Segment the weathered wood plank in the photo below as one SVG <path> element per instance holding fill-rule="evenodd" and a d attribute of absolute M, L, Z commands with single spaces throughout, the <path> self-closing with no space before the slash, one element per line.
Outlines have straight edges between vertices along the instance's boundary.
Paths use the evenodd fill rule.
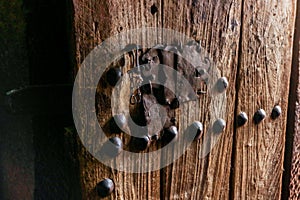
<path fill-rule="evenodd" d="M 145 27 L 158 27 L 161 23 L 161 6 L 160 1 L 128 1 L 124 0 L 120 1 L 115 0 L 105 1 L 107 0 L 95 1 L 73 0 L 75 12 L 74 21 L 75 27 L 76 49 L 77 70 L 81 63 L 91 50 L 107 38 L 120 32 L 136 28 Z M 97 195 L 95 189 L 96 184 L 104 178 L 111 178 L 115 183 L 115 189 L 112 195 L 108 199 L 160 199 L 160 178 L 159 171 L 147 173 L 134 174 L 122 172 L 118 172 L 110 169 L 90 156 L 83 147 L 79 150 L 80 158 L 80 166 L 82 190 L 83 199 L 97 199 Z M 111 117 L 111 110 L 110 106 L 103 106 L 99 115 L 99 122 L 102 127 L 106 124 Z M 125 54 L 125 65 L 123 68 L 124 72 L 133 66 L 133 58 Z M 111 90 L 100 88 L 100 95 L 105 94 L 107 103 L 110 103 L 110 95 L 107 95 Z M 128 44 L 135 42 L 126 37 Z M 154 150 L 157 148 L 153 146 L 149 150 Z M 124 142 L 128 143 L 127 139 L 123 138 Z M 144 34 L 142 37 L 147 38 Z"/>
<path fill-rule="evenodd" d="M 243 3 L 242 30 L 240 62 L 237 86 L 238 91 L 237 104 L 237 113 L 243 111 L 247 113 L 249 117 L 249 122 L 243 127 L 237 128 L 235 136 L 236 146 L 234 154 L 233 190 L 232 194 L 233 199 L 279 199 L 281 194 L 281 185 L 283 169 L 283 162 L 288 102 L 289 81 L 291 69 L 292 53 L 292 47 L 294 27 L 295 11 L 295 1 L 259 1 L 245 0 Z M 253 115 L 260 108 L 264 109 L 267 114 L 266 119 L 256 126 L 253 121 Z M 272 120 L 270 116 L 273 108 L 277 104 L 281 106 L 282 110 L 282 114 L 278 119 Z"/>
<path fill-rule="evenodd" d="M 238 46 L 240 34 L 241 5 L 239 1 L 191 1 L 182 2 L 170 0 L 164 1 L 163 20 L 163 27 L 176 30 L 196 39 L 208 52 L 216 66 L 221 72 L 218 76 L 224 76 L 228 78 L 230 86 L 227 91 L 227 101 L 226 110 L 227 116 L 222 116 L 227 122 L 227 128 L 222 134 L 220 140 L 209 155 L 203 159 L 199 158 L 203 153 L 201 148 L 202 140 L 193 143 L 184 155 L 171 165 L 162 170 L 162 186 L 163 190 L 162 199 L 229 199 L 229 184 L 231 156 L 233 137 L 233 122 L 235 91 L 235 75 L 237 70 Z M 178 112 L 179 126 L 179 133 L 183 133 L 185 127 L 195 120 L 203 121 L 204 127 L 204 132 L 208 131 L 214 116 L 209 116 L 208 111 L 210 98 L 204 95 L 200 97 L 198 104 L 192 102 L 182 106 Z"/>
<path fill-rule="evenodd" d="M 227 127 L 221 137 L 220 141 L 205 159 L 200 159 L 201 151 L 201 141 L 193 143 L 187 152 L 174 163 L 158 172 L 143 174 L 130 174 L 111 170 L 91 157 L 82 147 L 80 151 L 82 157 L 80 161 L 83 198 L 96 199 L 95 185 L 102 179 L 108 177 L 112 178 L 116 184 L 116 189 L 110 198 L 127 199 L 189 198 L 194 199 L 265 198 L 270 196 L 278 198 L 280 194 L 285 130 L 288 85 L 279 80 L 289 81 L 291 55 L 292 29 L 295 12 L 294 2 L 271 3 L 246 1 L 241 4 L 239 1 L 217 2 L 204 2 L 190 1 L 182 3 L 170 0 L 161 2 L 157 1 L 153 2 L 103 1 L 91 2 L 93 1 L 74 0 L 75 16 L 76 55 L 77 67 L 94 47 L 108 37 L 121 31 L 144 26 L 171 28 L 193 37 L 204 46 L 221 72 L 220 75 L 228 78 L 230 86 L 226 92 L 227 96 L 226 116 L 222 116 L 227 122 Z M 179 132 L 183 132 L 185 127 L 195 120 L 203 121 L 206 132 L 210 124 L 211 117 L 206 111 L 211 98 L 203 96 L 198 103 L 192 102 L 183 105 L 177 114 L 179 121 Z M 234 125 L 234 112 L 246 111 L 251 119 L 255 111 L 262 106 L 269 114 L 275 104 L 280 104 L 283 110 L 283 115 L 274 122 L 268 118 L 257 127 L 251 120 L 244 127 L 237 129 L 233 141 Z M 102 111 L 100 124 L 103 125 L 112 117 L 107 106 Z M 231 189 L 229 184 L 230 175 L 232 147 L 236 147 L 234 151 L 234 168 Z M 239 48 L 241 50 L 240 57 L 240 68 L 237 72 Z M 132 65 L 132 57 L 127 62 L 126 70 Z M 162 155 L 163 159 L 174 154 Z M 236 88 L 239 92 L 236 99 Z M 178 153 L 175 148 L 173 154 Z M 266 7 L 270 4 L 272 9 Z"/>

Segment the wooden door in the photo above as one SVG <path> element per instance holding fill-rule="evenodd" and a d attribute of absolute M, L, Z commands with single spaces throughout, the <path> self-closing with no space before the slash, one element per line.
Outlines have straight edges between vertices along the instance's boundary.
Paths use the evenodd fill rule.
<path fill-rule="evenodd" d="M 220 75 L 228 79 L 229 86 L 226 92 L 226 128 L 222 134 L 220 141 L 205 158 L 199 158 L 201 141 L 193 142 L 189 149 L 180 158 L 170 165 L 158 171 L 136 174 L 116 171 L 105 166 L 90 155 L 83 146 L 79 145 L 78 157 L 79 161 L 82 192 L 82 199 L 98 199 L 95 188 L 98 182 L 105 178 L 111 178 L 115 184 L 115 189 L 108 199 L 280 199 L 282 192 L 282 183 L 288 111 L 289 94 L 296 9 L 296 1 L 256 1 L 252 0 L 204 1 L 187 1 L 183 2 L 171 0 L 159 1 L 133 1 L 101 0 L 97 1 L 85 0 L 73 0 L 74 11 L 73 16 L 75 42 L 76 72 L 85 58 L 93 49 L 107 38 L 123 31 L 144 27 L 152 27 L 173 29 L 189 36 L 198 41 L 209 54 L 220 71 Z M 209 116 L 205 114 L 205 110 L 209 104 L 209 97 L 204 96 L 198 105 L 192 102 L 184 104 L 175 114 L 178 120 L 179 132 L 183 132 L 182 127 L 196 119 L 203 122 L 204 127 L 208 127 Z M 265 109 L 266 117 L 261 123 L 255 124 L 252 118 L 259 109 Z M 237 116 L 242 111 L 247 113 L 249 120 L 242 128 L 237 126 Z M 281 116 L 275 119 L 271 118 L 272 109 L 278 104 L 282 110 Z M 107 114 L 101 122 L 105 123 L 111 116 L 109 106 L 102 108 Z M 130 56 L 125 56 L 126 62 L 125 70 L 133 64 Z M 152 145 L 148 151 L 157 150 L 158 146 Z M 161 159 L 170 155 L 162 155 Z M 194 112 L 195 107 L 200 110 Z"/>
<path fill-rule="evenodd" d="M 0 153 L 1 199 L 99 199 L 95 186 L 105 178 L 112 178 L 116 187 L 106 199 L 289 199 L 299 199 L 300 192 L 299 185 L 299 133 L 299 48 L 300 24 L 299 13 L 300 1 L 290 0 L 274 1 L 234 0 L 206 1 L 190 0 L 186 1 L 164 0 L 139 1 L 133 0 L 66 0 L 13 0 L 1 2 L 0 35 L 1 93 L 0 100 L 1 126 Z M 186 152 L 171 164 L 159 170 L 146 173 L 131 173 L 114 170 L 99 162 L 89 153 L 78 138 L 75 129 L 66 127 L 73 123 L 71 117 L 71 92 L 72 72 L 77 72 L 85 58 L 97 45 L 116 34 L 141 27 L 165 28 L 172 29 L 192 38 L 202 46 L 220 72 L 218 76 L 226 77 L 229 83 L 226 93 L 226 115 L 222 116 L 226 123 L 226 128 L 222 133 L 218 142 L 205 158 L 201 158 L 201 144 L 203 137 L 191 144 Z M 179 134 L 184 133 L 184 128 L 195 120 L 202 121 L 204 128 L 204 137 L 208 132 L 212 116 L 207 112 L 212 98 L 206 94 L 200 94 L 199 102 L 184 102 L 179 109 L 171 110 L 169 114 L 177 119 L 174 123 L 179 129 Z M 105 125 L 111 118 L 110 94 L 111 90 L 100 85 L 96 98 L 101 102 L 95 107 L 101 111 L 98 119 L 101 125 Z M 123 58 L 110 66 L 123 65 L 123 74 L 135 65 L 134 54 L 125 54 Z M 266 115 L 264 120 L 255 125 L 253 118 L 258 109 L 264 109 Z M 157 161 L 161 162 L 180 152 L 176 149 L 158 156 Z M 238 126 L 238 117 L 241 111 L 249 115 L 246 125 Z M 271 114 L 275 105 L 280 105 L 282 113 L 278 118 L 272 119 Z M 162 143 L 152 143 L 145 152 L 155 151 L 161 148 Z M 6 113 L 6 97 L 16 114 Z M 115 134 L 122 138 L 125 148 L 130 140 L 125 134 Z M 166 39 L 157 34 L 157 43 L 163 43 Z M 169 58 L 176 59 L 166 53 L 162 58 Z M 139 35 L 147 41 L 148 34 Z M 131 43 L 136 41 L 125 38 L 125 42 Z M 145 164 L 140 171 L 150 166 Z M 101 106 L 103 102 L 108 102 L 107 106 Z M 207 90 L 206 85 L 200 89 Z M 178 68 L 183 72 L 185 68 Z"/>

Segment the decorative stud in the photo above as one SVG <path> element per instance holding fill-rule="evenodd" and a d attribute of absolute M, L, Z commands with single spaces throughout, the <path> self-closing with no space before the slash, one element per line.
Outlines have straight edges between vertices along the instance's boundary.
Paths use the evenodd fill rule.
<path fill-rule="evenodd" d="M 221 77 L 221 79 L 220 77 L 216 83 L 216 88 L 219 93 L 220 93 L 224 92 L 227 88 L 229 84 L 227 78 L 225 77 Z"/>
<path fill-rule="evenodd" d="M 133 150 L 138 151 L 138 152 L 146 150 L 149 147 L 150 143 L 150 138 L 148 136 L 144 136 L 142 137 L 132 137 L 130 144 L 131 142 L 131 148 L 132 146 Z"/>
<path fill-rule="evenodd" d="M 124 114 L 118 114 L 114 116 L 114 119 L 116 123 L 121 129 L 125 128 L 126 124 L 127 123 L 126 118 Z"/>
<path fill-rule="evenodd" d="M 164 132 L 162 136 L 162 140 L 166 143 L 168 143 L 175 139 L 177 137 L 178 133 L 177 127 L 175 126 L 170 126 L 169 128 L 164 130 Z"/>
<path fill-rule="evenodd" d="M 119 114 L 115 115 L 115 116 L 111 118 L 110 123 L 110 129 L 111 133 L 120 133 L 123 131 L 121 130 L 125 128 L 127 122 L 126 117 L 122 114 Z"/>
<path fill-rule="evenodd" d="M 96 189 L 96 190 L 98 194 L 101 198 L 106 197 L 112 193 L 115 187 L 113 181 L 111 179 L 107 178 L 103 180 L 97 184 Z"/>
<path fill-rule="evenodd" d="M 258 124 L 265 119 L 266 115 L 266 113 L 263 109 L 259 109 L 254 115 L 253 119 L 255 124 Z"/>
<path fill-rule="evenodd" d="M 226 124 L 225 120 L 221 119 L 217 119 L 214 123 L 212 128 L 214 133 L 218 134 L 224 131 L 224 130 L 226 126 Z"/>
<path fill-rule="evenodd" d="M 237 124 L 238 126 L 242 126 L 248 121 L 248 117 L 246 113 L 244 112 L 240 112 L 240 113 L 237 117 Z"/>
<path fill-rule="evenodd" d="M 110 68 L 106 73 L 106 81 L 110 84 L 108 85 L 115 86 L 120 79 L 122 75 L 122 73 L 120 69 L 121 68 Z"/>
<path fill-rule="evenodd" d="M 281 114 L 282 112 L 281 107 L 278 105 L 276 105 L 273 109 L 271 114 L 271 118 L 274 119 L 278 118 Z"/>
<path fill-rule="evenodd" d="M 203 133 L 203 124 L 201 122 L 197 121 L 196 121 L 192 123 L 190 127 L 190 131 L 193 133 L 196 132 L 196 134 L 194 140 L 194 141 L 200 139 Z"/>
<path fill-rule="evenodd" d="M 116 157 L 121 153 L 123 146 L 122 140 L 118 137 L 112 137 L 114 138 L 110 138 L 103 146 L 101 150 L 101 151 L 104 155 L 105 156 L 109 156 L 107 157 L 112 158 Z"/>

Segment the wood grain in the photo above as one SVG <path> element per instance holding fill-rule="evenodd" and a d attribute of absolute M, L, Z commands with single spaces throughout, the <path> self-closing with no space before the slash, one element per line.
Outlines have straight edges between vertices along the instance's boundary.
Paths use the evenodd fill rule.
<path fill-rule="evenodd" d="M 115 0 L 105 1 L 107 0 L 95 1 L 73 0 L 75 14 L 74 18 L 76 45 L 76 52 L 77 70 L 81 63 L 91 50 L 98 45 L 104 40 L 122 31 L 143 27 L 157 27 L 161 24 L 160 1 L 134 1 L 130 2 L 125 0 L 119 1 Z M 97 161 L 81 146 L 79 150 L 82 193 L 82 199 L 98 199 L 95 189 L 96 184 L 104 178 L 111 178 L 115 184 L 115 189 L 112 195 L 106 199 L 160 199 L 160 178 L 159 171 L 147 173 L 131 174 L 132 173 L 119 172 L 110 169 Z M 112 116 L 110 106 L 105 107 L 101 107 L 100 126 L 104 126 Z M 126 55 L 125 61 L 124 72 L 133 66 L 134 61 L 132 56 Z M 110 103 L 110 94 L 111 90 L 101 88 L 99 92 L 103 92 L 103 103 L 107 102 Z M 157 7 L 157 12 L 151 12 L 151 6 Z M 133 43 L 130 38 L 126 38 L 128 44 Z M 128 143 L 127 139 L 123 138 L 124 144 Z M 156 149 L 156 147 L 151 147 L 149 151 Z M 141 36 L 147 38 L 147 35 Z"/>
<path fill-rule="evenodd" d="M 241 34 L 240 65 L 239 70 L 237 75 L 238 79 L 237 86 L 238 93 L 237 100 L 237 114 L 241 111 L 247 112 L 249 119 L 248 123 L 243 127 L 237 128 L 235 136 L 236 145 L 234 154 L 233 189 L 232 194 L 233 199 L 279 199 L 281 196 L 281 185 L 283 169 L 283 161 L 285 140 L 289 85 L 291 68 L 292 55 L 293 29 L 295 17 L 295 1 L 265 1 L 261 2 L 249 0 L 243 2 L 242 30 Z M 255 125 L 252 119 L 255 112 L 260 108 L 264 109 L 267 114 L 266 118 L 262 123 Z M 283 113 L 278 119 L 272 120 L 270 116 L 272 109 L 277 104 L 281 106 Z"/>
<path fill-rule="evenodd" d="M 118 183 L 116 193 L 110 198 L 141 199 L 146 196 L 153 199 L 164 198 L 168 199 L 185 198 L 199 199 L 206 198 L 228 198 L 229 192 L 229 185 L 230 165 L 232 142 L 233 124 L 228 123 L 227 128 L 220 140 L 221 141 L 213 151 L 210 156 L 204 159 L 197 159 L 201 154 L 201 141 L 193 143 L 187 153 L 173 165 L 162 170 L 160 175 L 156 173 L 150 173 L 148 181 L 144 174 L 135 174 L 133 180 L 131 174 L 126 174 L 118 173 L 120 178 L 116 178 Z M 209 52 L 217 66 L 221 71 L 221 75 L 226 76 L 230 81 L 231 87 L 227 90 L 228 99 L 234 99 L 235 74 L 237 67 L 238 44 L 240 35 L 239 30 L 241 6 L 238 2 L 226 2 L 218 4 L 216 11 L 214 6 L 217 2 L 204 3 L 204 6 L 200 3 L 195 4 L 190 1 L 187 3 L 178 3 L 166 1 L 164 4 L 164 10 L 163 27 L 171 28 L 191 36 L 200 41 Z M 80 63 L 84 57 L 95 43 L 95 39 L 102 40 L 99 34 L 96 38 L 83 21 L 90 20 L 89 24 L 92 24 L 93 11 L 86 12 L 80 10 L 89 4 L 82 2 L 74 1 L 75 5 L 75 23 L 77 51 L 77 62 Z M 83 164 L 88 161 L 83 160 L 81 164 L 82 178 L 83 197 L 95 198 L 95 193 L 94 188 L 96 183 L 106 176 L 113 177 L 112 173 L 102 165 L 91 160 L 88 164 Z M 209 102 L 209 98 L 203 96 L 198 103 L 189 103 L 184 105 L 178 114 L 180 131 L 183 132 L 185 127 L 195 120 L 201 121 L 205 123 L 205 127 L 209 127 L 209 118 L 208 114 L 204 114 Z M 120 20 L 117 22 L 109 22 L 112 27 L 101 26 L 102 36 L 106 31 L 112 34 L 111 30 L 124 20 Z M 229 101 L 227 108 L 227 113 L 234 113 L 234 101 Z M 224 119 L 229 122 L 233 120 L 233 115 L 227 115 Z M 119 11 L 114 11 L 115 7 L 110 7 L 109 12 L 118 15 Z M 86 36 L 89 31 L 91 35 L 92 41 L 88 40 Z M 226 17 L 225 21 L 218 21 L 219 17 Z M 128 29 L 136 27 L 130 23 Z M 160 19 L 153 20 L 159 25 Z M 167 156 L 173 156 L 171 155 L 162 155 L 162 160 Z M 96 176 L 90 173 L 97 171 Z M 84 153 L 83 158 L 89 158 Z M 160 11 L 160 4 L 156 3 Z M 189 30 L 193 28 L 193 35 Z M 178 8 L 182 13 L 178 14 Z M 135 19 L 140 23 L 134 16 L 131 20 Z M 98 175 L 101 169 L 101 177 Z M 105 15 L 100 17 L 105 19 Z M 192 13 L 188 12 L 189 8 Z M 224 33 L 220 34 L 223 29 Z M 88 32 L 83 34 L 82 31 Z M 123 6 L 126 6 L 125 1 Z"/>
<path fill-rule="evenodd" d="M 162 170 L 162 199 L 229 199 L 229 184 L 231 156 L 233 137 L 233 123 L 230 123 L 234 120 L 235 76 L 237 69 L 238 46 L 240 34 L 241 4 L 237 1 L 190 1 L 182 2 L 167 0 L 164 1 L 163 20 L 163 27 L 170 28 L 186 34 L 201 42 L 200 43 L 209 54 L 216 66 L 220 71 L 219 77 L 224 76 L 228 78 L 230 85 L 226 93 L 227 95 L 226 116 L 222 116 L 227 122 L 227 128 L 223 133 L 219 141 L 207 157 L 203 158 L 199 158 L 202 154 L 202 140 L 193 143 L 183 156 L 166 168 Z M 183 106 L 178 113 L 179 125 L 179 132 L 182 133 L 185 127 L 195 120 L 203 122 L 205 128 L 204 133 L 208 132 L 213 116 L 210 116 L 208 111 L 210 99 L 208 96 L 201 96 L 198 103 L 191 102 Z"/>
<path fill-rule="evenodd" d="M 95 188 L 96 184 L 104 178 L 112 178 L 116 184 L 116 189 L 108 199 L 278 199 L 281 194 L 281 184 L 283 164 L 289 83 L 292 49 L 292 42 L 295 13 L 295 0 L 288 2 L 259 2 L 248 0 L 240 1 L 236 0 L 220 1 L 198 1 L 190 0 L 182 2 L 172 0 L 156 1 L 119 1 L 113 0 L 105 1 L 73 0 L 74 6 L 74 18 L 76 45 L 76 71 L 90 51 L 108 37 L 125 30 L 141 27 L 160 27 L 173 29 L 189 36 L 200 42 L 220 71 L 218 75 L 228 77 L 229 87 L 226 92 L 226 115 L 222 116 L 227 122 L 227 126 L 216 146 L 205 158 L 200 158 L 202 153 L 201 144 L 203 140 L 192 143 L 187 152 L 172 164 L 159 171 L 148 173 L 133 174 L 115 171 L 110 169 L 98 162 L 81 146 L 79 151 L 82 193 L 83 199 L 97 199 Z M 196 119 L 204 123 L 204 133 L 208 132 L 214 118 L 207 110 L 211 104 L 211 98 L 204 95 L 197 102 L 184 103 L 176 114 L 178 119 L 179 133 L 183 133 L 186 127 Z M 235 128 L 235 115 L 241 111 L 247 112 L 250 120 L 244 127 Z M 255 126 L 251 118 L 259 108 L 265 109 L 268 115 L 264 122 Z M 279 104 L 284 112 L 279 119 L 271 120 L 270 115 L 273 106 Z M 100 124 L 104 125 L 111 117 L 110 106 L 101 109 L 102 115 Z M 161 160 L 174 156 L 179 153 L 175 148 L 172 152 L 161 155 Z M 133 63 L 133 58 L 127 55 L 124 69 L 128 69 Z M 110 102 L 109 90 L 101 90 L 106 96 L 105 101 Z M 156 36 L 163 41 L 168 41 L 168 36 L 163 34 Z M 156 150 L 157 146 L 152 146 L 149 151 Z M 133 42 L 128 38 L 128 43 Z"/>

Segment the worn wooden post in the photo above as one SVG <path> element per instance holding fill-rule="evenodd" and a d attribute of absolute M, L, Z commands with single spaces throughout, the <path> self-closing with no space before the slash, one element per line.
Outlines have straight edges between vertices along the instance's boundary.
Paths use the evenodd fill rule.
<path fill-rule="evenodd" d="M 250 0 L 236 1 L 194 1 L 180 2 L 171 0 L 150 2 L 146 1 L 92 1 L 74 0 L 74 19 L 76 50 L 76 70 L 91 50 L 107 38 L 122 31 L 146 26 L 174 29 L 198 40 L 207 51 L 220 71 L 229 81 L 229 87 L 226 92 L 227 102 L 225 119 L 227 124 L 220 141 L 205 159 L 199 159 L 201 142 L 194 142 L 186 153 L 171 165 L 159 171 L 141 174 L 133 174 L 112 170 L 98 162 L 87 153 L 83 146 L 79 149 L 80 171 L 83 199 L 92 199 L 97 198 L 96 186 L 99 181 L 105 178 L 111 178 L 115 181 L 116 187 L 113 193 L 109 198 L 114 199 L 221 199 L 264 199 L 273 198 L 278 199 L 281 195 L 288 99 L 292 54 L 296 1 L 282 1 L 258 2 Z M 205 127 L 209 126 L 208 121 L 209 117 L 205 109 L 209 106 L 209 98 L 203 97 L 199 106 L 192 103 L 185 104 L 177 113 L 179 132 L 183 132 L 182 127 L 196 119 L 203 121 Z M 265 120 L 257 125 L 253 121 L 253 117 L 256 111 L 262 107 L 267 113 Z M 248 113 L 249 121 L 242 127 L 236 127 L 236 118 L 240 111 Z M 277 119 L 271 119 L 270 115 L 273 107 L 278 104 L 282 109 L 282 115 Z M 109 107 L 101 109 L 108 113 L 102 120 L 103 125 L 110 117 Z M 130 66 L 130 57 L 126 63 Z M 199 110 L 194 112 L 196 106 Z"/>
<path fill-rule="evenodd" d="M 290 78 L 292 55 L 292 49 L 295 14 L 295 1 L 285 2 L 268 2 L 244 1 L 243 10 L 240 57 L 239 55 L 240 65 L 237 76 L 238 81 L 237 84 L 237 112 L 246 111 L 251 118 L 246 126 L 236 129 L 235 139 L 233 183 L 233 198 L 238 199 L 250 198 L 257 199 L 262 199 L 266 198 L 279 199 L 281 196 L 281 191 L 283 168 L 283 160 L 284 154 L 289 84 Z M 252 117 L 258 109 L 264 109 L 267 114 L 264 121 L 256 125 L 253 122 Z M 282 115 L 277 119 L 272 119 L 271 114 L 272 110 L 275 105 L 279 105 L 282 109 Z M 268 7 L 268 11 L 262 8 Z"/>

